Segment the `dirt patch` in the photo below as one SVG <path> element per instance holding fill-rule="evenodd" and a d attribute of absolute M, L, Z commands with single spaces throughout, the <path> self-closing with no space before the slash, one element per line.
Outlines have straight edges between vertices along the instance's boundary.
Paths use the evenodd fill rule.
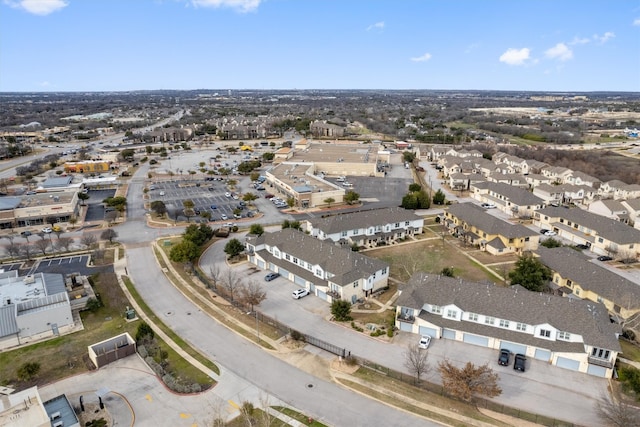
<path fill-rule="evenodd" d="M 342 360 L 336 358 L 331 362 L 330 367 L 333 370 L 346 373 L 351 374 L 355 373 L 359 368 L 359 364 L 349 364 Z"/>
<path fill-rule="evenodd" d="M 330 361 L 325 358 L 315 354 L 310 353 L 302 349 L 301 350 L 285 353 L 278 353 L 278 357 L 290 364 L 295 366 L 304 371 L 319 378 L 329 381 L 332 380 L 330 373 Z"/>

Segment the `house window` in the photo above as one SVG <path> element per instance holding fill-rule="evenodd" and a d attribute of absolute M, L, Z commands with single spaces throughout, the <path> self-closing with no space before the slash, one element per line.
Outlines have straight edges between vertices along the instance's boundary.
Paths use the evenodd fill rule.
<path fill-rule="evenodd" d="M 516 325 L 516 329 L 519 331 L 526 331 L 528 325 L 526 324 L 521 323 L 517 323 Z"/>
<path fill-rule="evenodd" d="M 405 226 L 409 226 L 410 225 L 410 221 L 405 221 Z"/>
<path fill-rule="evenodd" d="M 387 273 L 387 268 L 385 267 L 382 271 L 382 273 L 383 275 Z"/>
<path fill-rule="evenodd" d="M 570 333 L 562 331 L 559 331 L 558 334 L 558 339 L 568 341 L 570 340 Z"/>
<path fill-rule="evenodd" d="M 299 262 L 298 258 L 294 257 L 293 259 L 293 263 L 296 264 L 298 264 L 298 260 Z"/>
<path fill-rule="evenodd" d="M 568 279 L 567 282 L 567 286 L 571 286 L 572 285 L 572 281 Z"/>
<path fill-rule="evenodd" d="M 500 319 L 499 324 L 500 327 L 508 328 L 509 326 L 509 322 L 508 320 Z"/>
<path fill-rule="evenodd" d="M 356 288 L 358 287 L 358 281 L 354 281 L 356 282 L 353 282 L 353 287 Z"/>
<path fill-rule="evenodd" d="M 539 332 L 539 336 L 542 337 L 549 338 L 550 336 L 550 331 L 548 330 L 541 329 Z"/>
<path fill-rule="evenodd" d="M 397 228 L 401 227 L 400 226 L 400 223 L 395 223 L 394 227 Z"/>
<path fill-rule="evenodd" d="M 278 257 L 279 259 L 280 255 L 280 251 L 276 249 L 273 249 L 273 252 L 274 256 Z"/>
<path fill-rule="evenodd" d="M 457 312 L 454 310 L 449 309 L 447 312 L 446 316 L 449 318 L 456 318 L 457 316 Z"/>
<path fill-rule="evenodd" d="M 469 313 L 468 315 L 468 319 L 471 321 L 477 322 L 478 320 L 478 314 L 474 313 Z"/>
<path fill-rule="evenodd" d="M 611 351 L 593 347 L 591 356 L 604 359 L 608 359 Z"/>
<path fill-rule="evenodd" d="M 580 294 L 580 290 L 579 288 L 575 288 L 574 293 L 579 296 Z"/>
<path fill-rule="evenodd" d="M 352 229 L 352 235 L 357 235 L 358 233 L 358 229 L 354 229 L 353 231 Z"/>
<path fill-rule="evenodd" d="M 320 269 L 316 269 L 315 271 L 315 275 L 321 277 L 322 277 L 322 271 Z"/>
<path fill-rule="evenodd" d="M 341 237 L 347 237 L 347 231 L 342 231 L 341 233 Z"/>
<path fill-rule="evenodd" d="M 436 305 L 435 305 L 433 306 L 432 307 L 432 312 L 436 314 L 440 314 L 442 311 L 441 312 L 441 307 Z"/>
<path fill-rule="evenodd" d="M 490 316 L 486 316 L 488 317 L 485 317 L 485 324 L 494 325 L 495 321 L 495 318 Z"/>
<path fill-rule="evenodd" d="M 290 261 L 291 258 L 289 254 L 285 254 L 285 259 L 289 261 Z"/>
<path fill-rule="evenodd" d="M 525 237 L 524 241 L 525 239 L 525 242 L 529 242 L 530 240 L 530 238 L 529 237 Z"/>
<path fill-rule="evenodd" d="M 603 238 L 599 237 L 598 240 L 599 243 L 603 243 Z"/>

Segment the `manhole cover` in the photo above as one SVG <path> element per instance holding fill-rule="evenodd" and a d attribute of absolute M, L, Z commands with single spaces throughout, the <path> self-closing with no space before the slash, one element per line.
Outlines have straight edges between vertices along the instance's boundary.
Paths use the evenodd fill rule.
<path fill-rule="evenodd" d="M 173 312 L 169 311 L 165 313 L 167 314 L 165 315 L 169 316 L 173 315 Z"/>
<path fill-rule="evenodd" d="M 309 383 L 308 385 L 307 383 L 307 388 L 312 388 L 315 386 L 313 384 Z"/>

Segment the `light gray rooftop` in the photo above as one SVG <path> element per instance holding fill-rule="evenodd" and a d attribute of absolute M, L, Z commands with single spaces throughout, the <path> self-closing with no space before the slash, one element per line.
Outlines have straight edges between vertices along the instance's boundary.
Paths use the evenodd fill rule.
<path fill-rule="evenodd" d="M 336 233 L 342 231 L 363 228 L 367 228 L 371 226 L 400 223 L 407 221 L 421 220 L 422 218 L 412 211 L 397 207 L 376 209 L 350 213 L 333 215 L 322 218 L 312 218 L 307 221 L 314 227 L 328 234 Z"/>

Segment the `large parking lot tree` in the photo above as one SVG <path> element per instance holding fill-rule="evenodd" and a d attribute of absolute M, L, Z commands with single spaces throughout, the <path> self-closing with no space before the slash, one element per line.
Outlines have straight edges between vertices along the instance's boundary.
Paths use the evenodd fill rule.
<path fill-rule="evenodd" d="M 162 217 L 167 213 L 167 209 L 165 204 L 163 201 L 157 200 L 152 202 L 151 202 L 150 206 L 151 210 L 155 213 L 160 217 Z"/>
<path fill-rule="evenodd" d="M 228 242 L 227 243 L 224 248 L 224 252 L 228 255 L 229 259 L 237 256 L 245 250 L 244 245 L 239 240 L 234 238 L 235 239 L 232 239 Z"/>
<path fill-rule="evenodd" d="M 522 255 L 515 264 L 515 269 L 508 274 L 512 284 L 518 284 L 531 291 L 540 292 L 546 289 L 548 281 L 551 280 L 552 276 L 551 270 L 543 264 L 536 258 L 530 255 Z"/>

